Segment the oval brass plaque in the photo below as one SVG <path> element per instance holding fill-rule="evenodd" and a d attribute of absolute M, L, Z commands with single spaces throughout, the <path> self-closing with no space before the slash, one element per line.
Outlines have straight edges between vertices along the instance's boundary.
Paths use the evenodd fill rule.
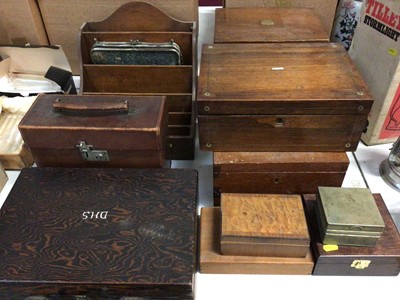
<path fill-rule="evenodd" d="M 269 19 L 265 20 L 263 20 L 261 21 L 261 25 L 266 26 L 272 26 L 274 25 L 274 21 Z"/>

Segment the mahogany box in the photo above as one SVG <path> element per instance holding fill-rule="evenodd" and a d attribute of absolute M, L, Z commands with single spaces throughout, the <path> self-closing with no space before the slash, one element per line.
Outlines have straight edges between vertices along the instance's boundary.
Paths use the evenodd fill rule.
<path fill-rule="evenodd" d="M 43 299 L 98 299 L 107 300 L 134 299 L 194 299 L 194 275 L 196 271 L 197 217 L 196 212 L 198 179 L 196 170 L 168 169 L 32 168 L 24 168 L 0 210 L 0 299 Z"/>
<path fill-rule="evenodd" d="M 326 30 L 324 29 L 320 18 L 313 9 L 309 8 L 215 8 L 215 20 L 214 43 L 251 43 L 274 42 L 329 42 L 329 36 Z"/>
<path fill-rule="evenodd" d="M 282 257 L 305 257 L 310 247 L 310 239 L 301 196 L 297 195 L 250 194 L 221 194 L 221 254 L 226 255 L 257 256 Z"/>
<path fill-rule="evenodd" d="M 313 275 L 320 275 L 357 276 L 397 276 L 400 272 L 400 235 L 381 195 L 379 194 L 373 194 L 375 200 L 385 224 L 385 228 L 375 247 L 344 246 L 338 246 L 337 250 L 331 248 L 321 243 L 314 206 L 316 205 L 316 195 L 304 195 L 303 198 L 307 211 L 307 215 L 311 238 L 311 245 L 313 252 L 315 263 L 315 267 L 313 271 Z"/>
<path fill-rule="evenodd" d="M 320 186 L 341 187 L 349 165 L 349 160 L 345 152 L 213 152 L 213 174 L 214 196 L 214 204 L 219 206 L 220 194 L 225 193 L 290 194 L 315 194 Z"/>
<path fill-rule="evenodd" d="M 367 124 L 367 119 L 373 100 L 366 86 L 341 43 L 315 43 L 269 43 L 247 44 L 216 44 L 203 46 L 199 79 L 197 103 L 200 149 L 210 151 L 231 152 L 284 152 L 336 152 L 353 151 L 357 148 L 361 135 Z"/>
<path fill-rule="evenodd" d="M 19 128 L 23 139 L 30 150 L 37 165 L 41 167 L 141 167 L 145 168 L 164 167 L 169 167 L 170 161 L 165 158 L 166 146 L 167 115 L 165 108 L 165 97 L 160 96 L 150 97 L 115 96 L 102 96 L 41 94 L 35 101 L 20 123 Z"/>
<path fill-rule="evenodd" d="M 209 274 L 260 274 L 311 275 L 314 265 L 311 249 L 309 248 L 306 257 L 274 257 L 240 256 L 222 255 L 220 249 L 221 216 L 221 212 L 219 207 L 208 208 L 204 207 L 201 209 L 200 226 L 200 253 L 199 255 L 200 273 Z"/>

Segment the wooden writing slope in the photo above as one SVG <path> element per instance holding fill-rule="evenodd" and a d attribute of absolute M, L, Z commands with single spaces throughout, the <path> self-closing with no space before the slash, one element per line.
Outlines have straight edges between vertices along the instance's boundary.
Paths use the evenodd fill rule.
<path fill-rule="evenodd" d="M 86 94 L 155 95 L 167 95 L 167 107 L 169 112 L 168 129 L 168 144 L 169 150 L 167 154 L 168 159 L 194 159 L 195 123 L 194 103 L 195 99 L 196 53 L 197 31 L 195 22 L 181 22 L 170 17 L 150 4 L 142 2 L 134 2 L 123 5 L 108 18 L 100 22 L 88 22 L 83 24 L 80 33 L 81 74 L 81 93 Z M 183 64 L 176 66 L 165 66 L 111 65 L 93 65 L 90 56 L 90 51 L 96 39 L 100 41 L 112 41 L 125 42 L 138 40 L 148 42 L 168 42 L 172 40 L 179 45 L 182 53 Z"/>

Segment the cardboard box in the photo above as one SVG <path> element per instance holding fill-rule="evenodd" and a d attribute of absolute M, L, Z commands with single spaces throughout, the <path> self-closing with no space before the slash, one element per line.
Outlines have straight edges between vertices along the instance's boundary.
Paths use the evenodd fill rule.
<path fill-rule="evenodd" d="M 400 36 L 400 2 L 395 0 L 371 0 L 363 4 L 360 21 L 356 28 L 352 44 L 349 50 L 349 54 L 367 85 L 374 98 L 374 103 L 371 109 L 368 120 L 369 124 L 366 132 L 362 135 L 361 139 L 366 145 L 371 145 L 395 142 L 400 135 L 400 46 L 398 40 Z"/>
<path fill-rule="evenodd" d="M 48 45 L 48 41 L 45 29 L 36 0 L 0 0 L 0 45 L 24 45 L 28 43 L 35 45 Z"/>
<path fill-rule="evenodd" d="M 336 11 L 338 0 L 323 0 L 325 1 L 317 0 L 224 0 L 224 7 L 299 7 L 314 8 L 316 12 L 321 18 L 322 23 L 330 36 Z"/>
<path fill-rule="evenodd" d="M 78 39 L 78 34 L 81 26 L 86 22 L 91 22 L 100 21 L 108 17 L 118 8 L 124 4 L 133 1 L 125 0 L 116 0 L 112 1 L 108 0 L 38 0 L 39 6 L 48 35 L 50 43 L 62 46 L 66 54 L 72 69 L 73 74 L 79 74 L 80 70 Z M 168 15 L 182 21 L 193 21 L 197 22 L 198 16 L 198 4 L 197 0 L 147 0 L 147 2 L 155 6 Z"/>

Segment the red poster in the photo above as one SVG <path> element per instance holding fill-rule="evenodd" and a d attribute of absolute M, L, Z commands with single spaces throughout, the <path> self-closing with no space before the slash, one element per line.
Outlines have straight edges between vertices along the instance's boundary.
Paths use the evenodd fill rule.
<path fill-rule="evenodd" d="M 387 115 L 380 134 L 379 138 L 382 139 L 391 138 L 395 138 L 399 136 L 400 134 L 400 85 L 399 85 L 392 103 Z"/>

